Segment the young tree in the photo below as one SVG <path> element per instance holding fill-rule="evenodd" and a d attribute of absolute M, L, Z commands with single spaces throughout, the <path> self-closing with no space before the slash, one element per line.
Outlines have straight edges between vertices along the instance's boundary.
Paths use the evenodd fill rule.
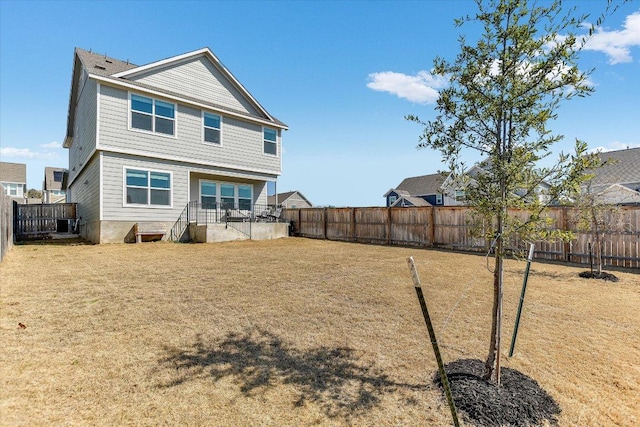
<path fill-rule="evenodd" d="M 552 146 L 564 138 L 548 129 L 548 123 L 557 117 L 557 110 L 561 102 L 590 94 L 593 89 L 588 85 L 587 73 L 580 71 L 577 65 L 581 39 L 577 36 L 587 16 L 576 16 L 574 8 L 565 13 L 560 0 L 541 6 L 522 0 L 476 0 L 478 10 L 477 15 L 456 20 L 457 27 L 472 22 L 480 23 L 483 29 L 481 37 L 475 46 L 468 44 L 465 37 L 460 37 L 460 52 L 452 63 L 439 57 L 434 60 L 434 74 L 448 78 L 450 85 L 441 91 L 436 105 L 437 117 L 427 123 L 414 116 L 406 117 L 424 127 L 418 146 L 440 150 L 454 177 L 464 181 L 465 164 L 460 157 L 465 151 L 474 150 L 484 155 L 483 170 L 465 190 L 466 202 L 472 209 L 476 218 L 484 220 L 484 236 L 490 238 L 495 255 L 494 266 L 492 324 L 488 355 L 486 359 L 484 377 L 500 384 L 500 348 L 503 286 L 503 266 L 509 238 L 515 235 L 530 241 L 568 236 L 548 231 L 548 221 L 543 211 L 549 203 L 567 199 L 578 191 L 586 169 L 593 166 L 593 157 L 585 155 L 586 143 L 576 140 L 574 154 L 560 154 L 551 166 L 541 167 L 539 161 L 551 155 Z M 528 211 L 528 218 L 523 219 L 510 213 L 514 207 Z"/>

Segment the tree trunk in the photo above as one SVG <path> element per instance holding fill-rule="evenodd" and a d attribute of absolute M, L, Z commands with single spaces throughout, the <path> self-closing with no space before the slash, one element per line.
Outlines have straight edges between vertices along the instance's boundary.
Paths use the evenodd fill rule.
<path fill-rule="evenodd" d="M 498 217 L 498 235 L 496 239 L 494 275 L 494 293 L 492 315 L 492 321 L 491 336 L 488 355 L 485 364 L 485 368 L 483 378 L 500 385 L 500 351 L 501 331 L 502 309 L 503 281 L 503 248 L 502 227 L 502 216 Z"/>

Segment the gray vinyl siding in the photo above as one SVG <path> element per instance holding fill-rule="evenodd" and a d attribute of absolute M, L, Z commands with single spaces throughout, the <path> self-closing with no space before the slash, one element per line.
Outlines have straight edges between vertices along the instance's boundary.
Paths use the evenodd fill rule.
<path fill-rule="evenodd" d="M 88 160 L 96 146 L 96 124 L 97 110 L 96 93 L 97 83 L 91 79 L 87 79 L 79 96 L 78 103 L 76 110 L 75 124 L 72 144 L 69 150 L 69 182 L 73 181 L 78 173 L 85 167 Z"/>
<path fill-rule="evenodd" d="M 95 155 L 83 169 L 81 173 L 73 183 L 68 191 L 70 195 L 70 202 L 77 203 L 77 217 L 82 218 L 81 223 L 86 224 L 96 223 L 100 218 L 100 178 L 99 155 Z"/>
<path fill-rule="evenodd" d="M 194 98 L 213 103 L 232 109 L 245 112 L 253 115 L 264 116 L 256 110 L 252 104 L 235 88 L 209 60 L 202 56 L 179 64 L 173 64 L 161 70 L 154 70 L 132 77 L 131 80 L 139 82 L 165 90 L 186 95 Z"/>
<path fill-rule="evenodd" d="M 288 208 L 308 208 L 312 207 L 306 200 L 296 194 L 294 194 L 286 200 L 283 207 Z"/>
<path fill-rule="evenodd" d="M 103 193 L 103 220 L 132 221 L 175 221 L 187 204 L 188 172 L 185 168 L 167 161 L 146 159 L 117 154 L 103 153 L 102 183 Z M 125 206 L 124 199 L 124 167 L 146 170 L 158 170 L 172 173 L 171 182 L 171 197 L 172 205 L 167 207 L 161 206 L 146 207 L 130 206 Z"/>
<path fill-rule="evenodd" d="M 134 150 L 152 157 L 167 158 L 178 157 L 187 161 L 204 165 L 249 171 L 256 170 L 276 175 L 280 173 L 281 138 L 278 130 L 278 156 L 265 155 L 263 151 L 263 137 L 261 125 L 247 122 L 222 115 L 222 145 L 204 144 L 203 135 L 202 110 L 177 104 L 175 128 L 176 132 L 175 137 L 152 134 L 128 129 L 129 114 L 128 91 L 101 85 L 100 105 L 101 118 L 100 125 L 100 148 L 106 150 Z"/>

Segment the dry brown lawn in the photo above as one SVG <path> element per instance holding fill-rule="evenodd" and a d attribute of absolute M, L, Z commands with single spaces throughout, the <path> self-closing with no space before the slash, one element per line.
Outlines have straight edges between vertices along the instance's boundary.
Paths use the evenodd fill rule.
<path fill-rule="evenodd" d="M 16 245 L 0 266 L 0 422 L 2 426 L 79 425 L 358 426 L 450 426 L 449 408 L 430 379 L 437 368 L 405 259 L 411 254 L 416 261 L 445 362 L 463 358 L 484 358 L 488 341 L 492 292 L 491 275 L 482 256 L 428 250 L 375 246 L 292 238 L 273 241 L 251 241 L 216 244 Z M 507 357 L 525 264 L 511 260 L 507 265 L 503 364 L 535 379 L 561 406 L 560 426 L 634 426 L 640 424 L 640 274 L 615 271 L 621 282 L 613 283 L 577 278 L 585 268 L 533 263 L 514 358 Z"/>

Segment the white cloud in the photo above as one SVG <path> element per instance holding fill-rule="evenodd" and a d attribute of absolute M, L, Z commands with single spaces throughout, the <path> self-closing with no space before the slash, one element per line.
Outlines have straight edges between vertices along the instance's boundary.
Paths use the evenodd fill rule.
<path fill-rule="evenodd" d="M 433 75 L 426 71 L 421 71 L 414 76 L 389 71 L 369 74 L 369 83 L 367 83 L 367 87 L 376 91 L 387 92 L 415 103 L 426 104 L 435 103 L 438 98 L 438 89 L 445 87 L 448 83 L 447 79 Z"/>
<path fill-rule="evenodd" d="M 0 156 L 3 158 L 12 158 L 35 159 L 50 159 L 60 157 L 57 153 L 47 151 L 41 152 L 32 151 L 31 149 L 27 148 L 5 147 L 0 147 Z"/>
<path fill-rule="evenodd" d="M 40 147 L 45 148 L 62 148 L 62 144 L 56 141 L 55 141 L 48 143 L 39 145 Z"/>
<path fill-rule="evenodd" d="M 623 143 L 616 141 L 609 143 L 607 147 L 602 146 L 596 147 L 588 150 L 589 153 L 600 152 L 605 152 L 614 151 L 632 148 L 640 148 L 640 142 L 636 143 Z"/>
<path fill-rule="evenodd" d="M 596 30 L 592 37 L 586 42 L 584 50 L 600 51 L 608 55 L 610 64 L 624 63 L 633 61 L 630 48 L 640 46 L 640 11 L 632 14 L 626 17 L 622 30 L 607 31 L 601 28 Z"/>

